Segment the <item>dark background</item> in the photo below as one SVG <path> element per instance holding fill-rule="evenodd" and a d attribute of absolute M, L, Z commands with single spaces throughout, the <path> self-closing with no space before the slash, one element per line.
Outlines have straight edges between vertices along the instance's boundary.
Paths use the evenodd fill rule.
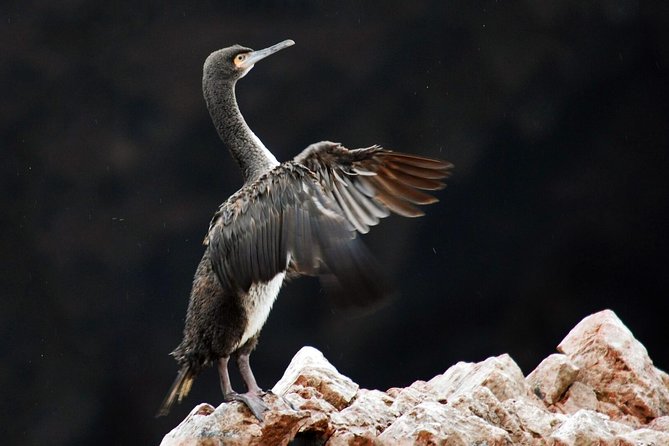
<path fill-rule="evenodd" d="M 319 294 L 318 282 L 306 279 L 286 286 L 266 325 L 253 361 L 260 385 L 270 388 L 302 345 L 315 345 L 343 372 L 365 387 L 384 389 L 430 378 L 458 361 L 478 361 L 507 351 L 528 374 L 584 316 L 607 307 L 613 309 L 647 348 L 656 365 L 669 370 L 668 333 L 669 110 L 667 5 L 647 9 L 634 1 L 400 2 L 379 7 L 368 3 L 291 1 L 246 3 L 74 2 L 20 2 L 0 6 L 2 186 L 0 349 L 1 426 L 8 444 L 155 444 L 199 402 L 221 403 L 216 373 L 208 369 L 196 383 L 191 396 L 165 419 L 152 418 L 177 371 L 169 352 L 179 343 L 192 275 L 202 253 L 201 242 L 215 207 L 242 184 L 240 174 L 215 133 L 201 95 L 201 66 L 209 52 L 237 42 L 258 49 L 292 37 L 297 45 L 259 64 L 237 87 L 240 104 L 249 124 L 280 160 L 288 160 L 310 143 L 327 138 L 354 148 L 378 143 L 393 149 L 447 159 L 457 165 L 453 178 L 423 219 L 389 218 L 364 238 L 399 288 L 402 296 L 375 314 L 352 319 L 337 313 Z"/>

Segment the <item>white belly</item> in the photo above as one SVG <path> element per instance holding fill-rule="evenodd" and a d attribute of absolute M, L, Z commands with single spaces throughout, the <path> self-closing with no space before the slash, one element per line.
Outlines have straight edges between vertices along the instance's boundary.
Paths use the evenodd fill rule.
<path fill-rule="evenodd" d="M 240 347 L 251 338 L 259 332 L 265 323 L 275 300 L 276 300 L 286 273 L 280 273 L 268 282 L 258 285 L 252 285 L 246 297 L 247 326 L 237 347 Z"/>

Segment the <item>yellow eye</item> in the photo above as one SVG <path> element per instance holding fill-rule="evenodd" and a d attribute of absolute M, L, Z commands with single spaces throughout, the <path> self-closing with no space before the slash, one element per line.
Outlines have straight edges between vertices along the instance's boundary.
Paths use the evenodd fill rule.
<path fill-rule="evenodd" d="M 236 66 L 240 66 L 247 58 L 247 54 L 238 54 L 234 59 L 234 63 Z"/>

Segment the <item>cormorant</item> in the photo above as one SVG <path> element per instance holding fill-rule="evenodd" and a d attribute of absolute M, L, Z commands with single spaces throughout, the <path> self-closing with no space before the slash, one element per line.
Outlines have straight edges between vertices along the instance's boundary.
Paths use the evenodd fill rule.
<path fill-rule="evenodd" d="M 376 146 L 352 150 L 328 141 L 312 144 L 291 161 L 280 163 L 251 130 L 240 113 L 235 96 L 235 84 L 261 59 L 294 44 L 293 40 L 286 40 L 271 47 L 257 51 L 238 45 L 215 51 L 205 61 L 203 71 L 203 92 L 208 110 L 219 135 L 242 170 L 245 185 L 220 205 L 211 222 L 204 241 L 205 251 L 194 276 L 182 342 L 172 353 L 181 368 L 158 413 L 165 416 L 176 399 L 180 401 L 188 394 L 194 379 L 204 366 L 217 364 L 224 401 L 242 400 L 260 421 L 267 407 L 262 400 L 262 392 L 251 371 L 249 356 L 257 344 L 258 337 L 286 276 L 318 275 L 340 306 L 364 306 L 379 300 L 387 293 L 382 277 L 355 232 L 365 233 L 391 212 L 408 217 L 422 216 L 423 212 L 414 206 L 435 203 L 437 199 L 421 190 L 441 190 L 452 166 L 448 162 L 395 152 Z M 228 373 L 228 360 L 235 357 L 248 392 L 240 395 L 232 390 Z"/>

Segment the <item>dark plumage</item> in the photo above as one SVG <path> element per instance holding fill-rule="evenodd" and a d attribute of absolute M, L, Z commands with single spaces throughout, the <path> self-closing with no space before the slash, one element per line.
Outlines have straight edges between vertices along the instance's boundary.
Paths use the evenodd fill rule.
<path fill-rule="evenodd" d="M 186 319 L 182 343 L 172 352 L 180 367 L 178 375 L 159 411 L 159 415 L 166 414 L 173 403 L 187 395 L 194 379 L 203 367 L 217 363 L 224 401 L 242 400 L 260 420 L 266 407 L 261 399 L 262 393 L 251 372 L 249 357 L 257 342 L 259 334 L 287 272 L 293 275 L 319 275 L 340 306 L 366 306 L 382 299 L 387 291 L 370 255 L 356 236 L 357 232 L 364 233 L 392 212 L 409 217 L 424 215 L 416 206 L 434 203 L 437 199 L 422 191 L 442 189 L 452 166 L 447 162 L 394 152 L 377 146 L 352 150 L 331 142 L 321 142 L 310 146 L 291 161 L 280 164 L 248 127 L 239 110 L 235 96 L 235 84 L 261 59 L 294 43 L 286 41 L 264 50 L 256 51 L 237 45 L 211 53 L 204 64 L 203 91 L 207 106 L 219 135 L 241 168 L 245 181 L 243 187 L 221 205 L 211 221 L 204 243 L 205 251 L 195 274 Z M 230 385 L 227 366 L 230 356 L 236 358 L 248 391 L 244 394 L 235 394 Z"/>

